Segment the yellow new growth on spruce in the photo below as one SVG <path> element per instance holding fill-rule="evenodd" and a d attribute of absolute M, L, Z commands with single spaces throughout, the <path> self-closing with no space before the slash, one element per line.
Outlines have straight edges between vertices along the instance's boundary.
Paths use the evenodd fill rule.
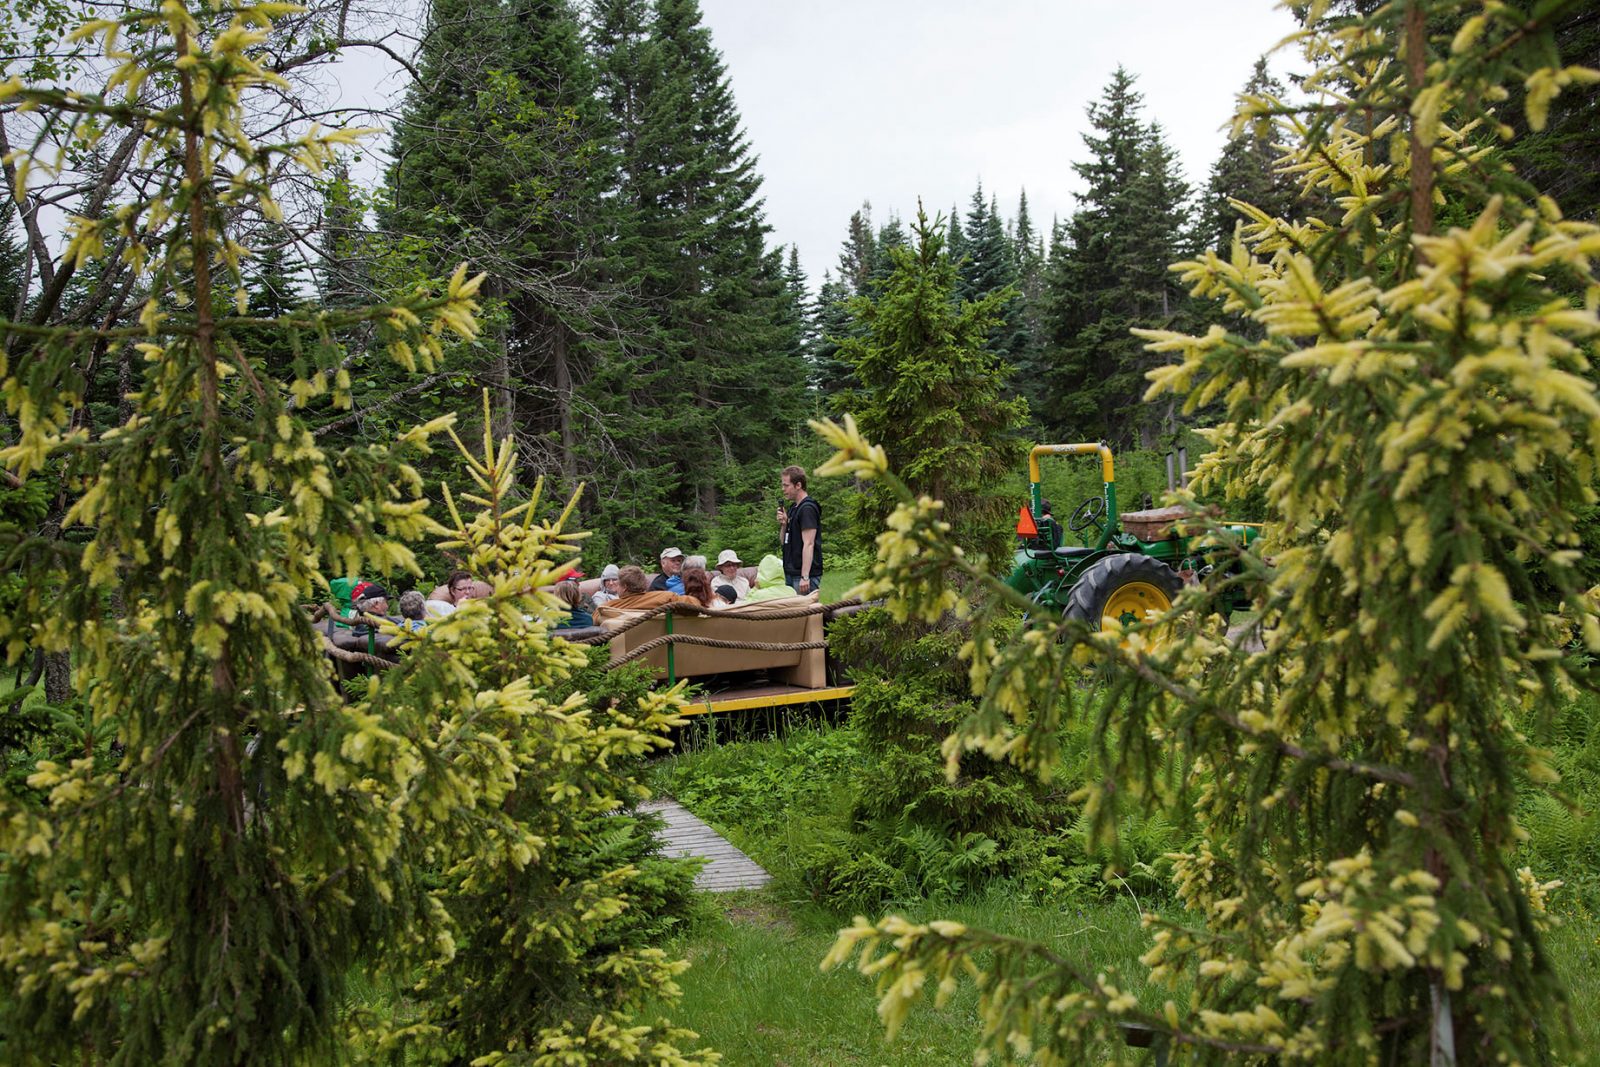
<path fill-rule="evenodd" d="M 1165 364 L 1150 370 L 1147 400 L 1181 396 L 1185 411 L 1216 413 L 1184 503 L 1199 515 L 1214 498 L 1250 499 L 1268 522 L 1230 581 L 1248 583 L 1262 627 L 1257 645 L 1224 644 L 1206 630 L 1217 596 L 1205 587 L 1185 593 L 1164 625 L 1164 646 L 1037 620 L 1002 642 L 990 627 L 991 606 L 1014 598 L 948 546 L 936 501 L 902 497 L 860 593 L 885 599 L 897 620 L 969 609 L 955 589 L 985 589 L 962 652 L 979 705 L 942 746 L 951 777 L 974 750 L 1045 776 L 1065 714 L 1087 714 L 1102 745 L 1080 794 L 1092 834 L 1114 835 L 1130 794 L 1182 805 L 1198 840 L 1170 863 L 1183 915 L 1149 919 L 1148 979 L 1187 992 L 1187 1006 L 1145 1012 L 1123 987 L 1067 951 L 965 930 L 947 939 L 893 917 L 842 929 L 825 967 L 855 959 L 878 981 L 879 1011 L 891 1032 L 943 966 L 981 951 L 979 1056 L 1077 1064 L 1122 1056 L 1116 1023 L 1134 1022 L 1205 1058 L 1307 1063 L 1427 1062 L 1445 1038 L 1485 1062 L 1536 1062 L 1567 1037 L 1560 988 L 1537 946 L 1549 884 L 1511 870 L 1514 793 L 1555 774 L 1516 724 L 1559 705 L 1575 679 L 1598 680 L 1572 642 L 1600 651 L 1596 606 L 1580 585 L 1577 512 L 1594 507 L 1600 409 L 1592 379 L 1600 289 L 1591 282 L 1600 226 L 1567 220 L 1548 198 L 1526 198 L 1485 132 L 1507 133 L 1492 111 L 1508 78 L 1523 85 L 1534 128 L 1561 87 L 1595 81 L 1596 72 L 1552 65 L 1544 44 L 1553 8 L 1533 17 L 1504 5 L 1423 1 L 1323 19 L 1326 3 L 1303 12 L 1308 99 L 1244 98 L 1235 129 L 1272 126 L 1286 149 L 1277 169 L 1301 183 L 1308 218 L 1277 219 L 1246 203 L 1233 245 L 1173 266 L 1192 291 L 1249 327 L 1137 331 Z M 816 427 L 837 452 L 824 469 L 897 483 L 860 436 L 832 423 Z M 1102 696 L 1079 696 L 1077 662 L 1099 665 Z M 1453 42 L 1433 36 L 1449 17 L 1460 25 Z M 1161 764 L 1190 776 L 1175 787 Z"/>

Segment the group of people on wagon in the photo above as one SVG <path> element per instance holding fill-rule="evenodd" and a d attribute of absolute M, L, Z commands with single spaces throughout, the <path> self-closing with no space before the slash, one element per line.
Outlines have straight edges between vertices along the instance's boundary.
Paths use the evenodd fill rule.
<path fill-rule="evenodd" d="M 676 546 L 665 548 L 659 557 L 659 570 L 652 579 L 640 566 L 609 564 L 601 574 L 601 587 L 591 598 L 592 608 L 609 607 L 617 611 L 647 610 L 669 604 L 679 604 L 699 610 L 721 610 L 739 603 L 757 602 L 793 595 L 794 591 L 785 582 L 782 563 L 778 556 L 765 556 L 757 567 L 754 580 L 739 572 L 746 566 L 735 550 L 727 549 L 719 553 L 715 567 L 710 567 L 705 555 L 686 555 Z M 555 595 L 565 600 L 559 586 Z"/>
<path fill-rule="evenodd" d="M 637 565 L 608 564 L 600 574 L 599 589 L 585 590 L 584 575 L 575 569 L 550 590 L 566 611 L 556 629 L 586 628 L 595 625 L 600 610 L 637 611 L 673 604 L 701 611 L 719 611 L 737 605 L 798 595 L 816 597 L 820 590 L 822 567 L 820 507 L 806 492 L 805 470 L 790 466 L 781 473 L 782 491 L 789 504 L 776 512 L 783 555 L 765 555 L 751 576 L 745 573 L 745 563 L 734 549 L 721 550 L 712 568 L 705 555 L 687 555 L 675 545 L 662 550 L 658 558 L 659 567 L 653 578 Z M 386 618 L 407 630 L 421 629 L 429 619 L 448 615 L 469 599 L 491 595 L 493 587 L 458 569 L 426 596 L 416 588 L 402 593 L 394 605 L 399 615 L 390 615 L 390 592 L 379 583 L 340 578 L 331 583 L 337 607 L 336 616 L 351 621 L 358 635 L 367 635 L 373 628 L 369 617 Z"/>

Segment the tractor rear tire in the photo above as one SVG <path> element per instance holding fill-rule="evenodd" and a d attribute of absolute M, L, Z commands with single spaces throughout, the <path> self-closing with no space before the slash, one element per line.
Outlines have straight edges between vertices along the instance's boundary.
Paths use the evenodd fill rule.
<path fill-rule="evenodd" d="M 1162 562 L 1135 552 L 1126 552 L 1102 559 L 1085 570 L 1069 592 L 1064 618 L 1087 623 L 1094 630 L 1101 630 L 1105 618 L 1142 622 L 1147 611 L 1163 613 L 1171 607 L 1184 583 L 1177 572 Z"/>

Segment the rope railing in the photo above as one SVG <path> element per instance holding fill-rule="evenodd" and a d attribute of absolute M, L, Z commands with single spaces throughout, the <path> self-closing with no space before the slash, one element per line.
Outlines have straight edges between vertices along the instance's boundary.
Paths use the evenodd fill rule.
<path fill-rule="evenodd" d="M 320 634 L 325 652 L 331 658 L 350 664 L 382 670 L 387 670 L 397 665 L 396 661 L 358 651 L 340 648 L 325 634 Z"/>

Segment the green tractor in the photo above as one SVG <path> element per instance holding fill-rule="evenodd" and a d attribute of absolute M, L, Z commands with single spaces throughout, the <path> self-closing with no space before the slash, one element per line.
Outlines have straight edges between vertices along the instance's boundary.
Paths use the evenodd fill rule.
<path fill-rule="evenodd" d="M 1108 618 L 1125 623 L 1144 620 L 1146 613 L 1167 611 L 1185 582 L 1197 580 L 1211 571 L 1214 559 L 1191 538 L 1180 536 L 1175 525 L 1187 515 L 1180 507 L 1124 513 L 1118 511 L 1112 450 L 1104 443 L 1036 445 L 1029 454 L 1030 503 L 1020 510 L 1017 531 L 1021 541 L 1008 584 L 1041 607 L 1100 628 Z M 1071 514 L 1065 528 L 1044 512 L 1039 458 L 1048 455 L 1098 455 L 1102 465 L 1103 493 L 1086 498 Z M 1258 524 L 1229 523 L 1226 528 L 1250 544 L 1259 532 Z M 1062 545 L 1064 531 L 1082 535 L 1083 547 Z M 1249 606 L 1241 595 L 1235 609 Z"/>

